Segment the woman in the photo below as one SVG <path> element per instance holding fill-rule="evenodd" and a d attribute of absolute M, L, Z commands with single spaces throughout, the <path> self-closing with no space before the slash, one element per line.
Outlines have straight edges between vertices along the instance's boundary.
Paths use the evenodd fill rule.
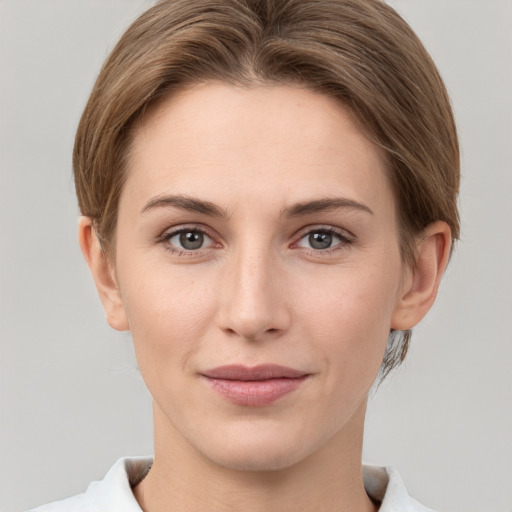
<path fill-rule="evenodd" d="M 82 216 L 79 226 L 79 242 L 95 281 L 110 326 L 131 332 L 140 369 L 154 400 L 155 459 L 122 459 L 100 483 L 92 484 L 84 494 L 36 510 L 74 510 L 237 510 L 372 511 L 427 510 L 409 496 L 394 469 L 362 467 L 361 454 L 367 395 L 379 372 L 382 379 L 405 358 L 411 331 L 432 306 L 459 227 L 456 203 L 459 181 L 459 158 L 456 132 L 446 91 L 431 59 L 405 22 L 387 4 L 368 0 L 164 0 L 145 12 L 124 34 L 101 71 L 79 125 L 74 152 L 75 183 Z"/>

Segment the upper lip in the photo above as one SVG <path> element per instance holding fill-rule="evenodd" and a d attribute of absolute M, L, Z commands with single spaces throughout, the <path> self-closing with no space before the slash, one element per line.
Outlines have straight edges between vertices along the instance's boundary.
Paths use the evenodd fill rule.
<path fill-rule="evenodd" d="M 250 367 L 242 365 L 227 365 L 213 368 L 200 373 L 209 378 L 227 380 L 252 381 L 285 378 L 299 378 L 307 376 L 309 373 L 291 368 L 273 364 L 264 364 Z"/>

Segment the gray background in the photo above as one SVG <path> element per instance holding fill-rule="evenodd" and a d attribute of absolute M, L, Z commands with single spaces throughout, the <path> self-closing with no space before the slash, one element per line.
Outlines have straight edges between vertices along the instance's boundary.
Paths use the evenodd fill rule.
<path fill-rule="evenodd" d="M 0 509 L 13 512 L 82 491 L 89 481 L 100 478 L 119 456 L 152 453 L 150 399 L 136 370 L 128 335 L 116 333 L 107 326 L 94 286 L 79 252 L 75 234 L 78 214 L 73 189 L 70 159 L 75 126 L 101 63 L 128 23 L 151 2 L 139 0 L 0 0 L 0 107 L 0 263 Z M 512 264 L 511 208 L 512 120 L 512 1 L 398 0 L 392 2 L 418 32 L 440 68 L 453 100 L 463 149 L 462 239 L 449 268 L 437 304 L 413 337 L 413 345 L 406 365 L 381 388 L 369 406 L 364 457 L 368 463 L 393 465 L 401 472 L 412 495 L 432 508 L 456 512 L 509 511 L 512 476 Z"/>

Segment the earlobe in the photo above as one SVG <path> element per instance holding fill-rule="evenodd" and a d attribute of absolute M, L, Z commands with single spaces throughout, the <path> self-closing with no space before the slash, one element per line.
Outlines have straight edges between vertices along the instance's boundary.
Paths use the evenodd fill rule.
<path fill-rule="evenodd" d="M 103 251 L 93 226 L 91 218 L 82 216 L 79 220 L 78 229 L 78 236 L 80 247 L 94 279 L 96 286 L 106 314 L 107 321 L 112 328 L 121 331 L 129 330 L 129 326 L 124 308 L 120 291 L 117 284 L 113 268 L 108 258 Z"/>
<path fill-rule="evenodd" d="M 404 284 L 392 318 L 391 328 L 398 330 L 408 330 L 415 326 L 426 314 L 434 303 L 441 280 L 449 258 L 451 245 L 451 229 L 445 222 L 437 221 L 429 225 L 417 243 L 416 260 L 416 267 L 410 270 L 408 278 L 404 280 Z"/>

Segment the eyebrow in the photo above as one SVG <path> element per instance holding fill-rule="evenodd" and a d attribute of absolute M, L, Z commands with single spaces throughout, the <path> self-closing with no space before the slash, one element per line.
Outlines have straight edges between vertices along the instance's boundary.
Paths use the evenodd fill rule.
<path fill-rule="evenodd" d="M 150 199 L 141 210 L 142 215 L 156 208 L 169 207 L 173 207 L 213 217 L 228 218 L 227 212 L 213 203 L 184 195 L 160 195 Z M 301 202 L 297 203 L 281 211 L 281 216 L 294 217 L 298 217 L 316 213 L 324 212 L 347 208 L 359 210 L 373 215 L 373 211 L 369 207 L 364 204 L 351 199 L 337 197 Z"/>
<path fill-rule="evenodd" d="M 167 207 L 173 207 L 209 216 L 227 218 L 228 216 L 227 212 L 210 202 L 187 196 L 179 195 L 159 195 L 149 200 L 141 210 L 141 214 L 144 214 L 156 208 Z"/>
<path fill-rule="evenodd" d="M 347 208 L 359 210 L 373 215 L 373 211 L 366 205 L 357 201 L 348 198 L 336 197 L 302 202 L 298 203 L 282 211 L 281 215 L 292 217 L 298 217 L 316 213 L 324 212 Z"/>

